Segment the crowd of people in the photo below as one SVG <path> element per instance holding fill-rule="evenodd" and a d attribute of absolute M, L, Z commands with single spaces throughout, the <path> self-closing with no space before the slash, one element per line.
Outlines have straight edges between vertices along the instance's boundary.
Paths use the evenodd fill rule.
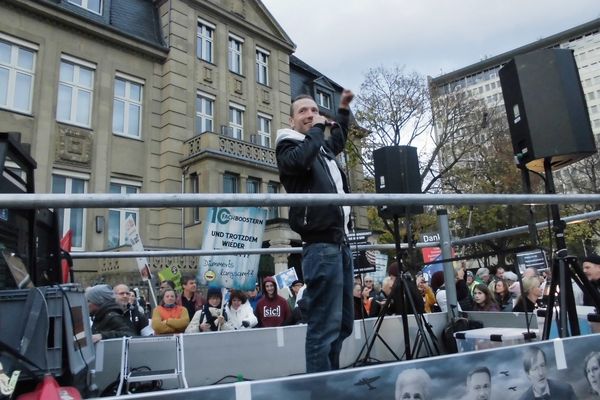
<path fill-rule="evenodd" d="M 275 327 L 299 323 L 302 319 L 299 304 L 304 286 L 301 280 L 295 280 L 289 288 L 287 299 L 278 294 L 276 282 L 272 277 L 266 277 L 263 281 L 263 292 L 258 284 L 250 291 L 230 290 L 209 287 L 205 298 L 198 289 L 196 278 L 190 274 L 181 279 L 182 291 L 177 293 L 175 282 L 167 280 L 160 282 L 158 297 L 158 305 L 151 311 L 147 303 L 125 284 L 117 284 L 113 288 L 105 284 L 96 285 L 86 289 L 86 297 L 90 314 L 94 342 L 104 339 L 126 336 L 143 336 L 182 333 L 194 333 L 227 330 L 238 330 L 259 327 Z"/>

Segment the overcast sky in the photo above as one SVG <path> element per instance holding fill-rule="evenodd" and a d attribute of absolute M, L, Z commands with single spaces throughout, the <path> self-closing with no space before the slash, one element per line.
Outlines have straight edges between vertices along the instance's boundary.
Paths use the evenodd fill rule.
<path fill-rule="evenodd" d="M 388 67 L 405 65 L 407 69 L 435 77 L 477 62 L 487 56 L 497 55 L 600 17 L 600 0 L 347 0 L 261 0 L 297 46 L 295 55 L 339 84 L 357 91 L 368 69 L 382 65 Z"/>

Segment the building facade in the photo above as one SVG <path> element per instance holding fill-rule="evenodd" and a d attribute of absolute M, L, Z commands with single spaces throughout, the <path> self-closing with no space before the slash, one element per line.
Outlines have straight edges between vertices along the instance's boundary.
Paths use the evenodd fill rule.
<path fill-rule="evenodd" d="M 281 193 L 274 148 L 277 129 L 289 125 L 289 110 L 294 91 L 289 58 L 296 46 L 259 0 L 17 0 L 0 4 L 0 131 L 22 132 L 22 142 L 31 144 L 31 156 L 39 163 L 35 173 L 36 193 Z M 73 251 L 93 251 L 129 247 L 122 226 L 128 216 L 135 218 L 145 248 L 201 248 L 205 208 L 159 208 L 137 209 L 60 209 L 61 234 L 73 230 Z M 300 240 L 287 224 L 287 207 L 269 209 L 263 247 L 301 246 Z M 134 259 L 107 259 L 98 261 L 78 260 L 78 267 L 108 273 L 135 269 Z M 321 103 L 336 108 L 342 88 L 312 69 L 315 81 L 327 84 L 327 92 L 314 92 Z M 149 261 L 156 270 L 174 265 L 183 270 L 196 268 L 197 257 L 168 257 Z M 290 261 L 285 254 L 273 256 L 275 270 L 286 269 Z"/>

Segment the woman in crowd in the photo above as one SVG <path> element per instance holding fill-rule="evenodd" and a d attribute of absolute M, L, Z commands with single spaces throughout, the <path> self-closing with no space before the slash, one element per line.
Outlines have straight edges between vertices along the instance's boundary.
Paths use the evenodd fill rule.
<path fill-rule="evenodd" d="M 364 307 L 362 299 L 362 287 L 360 283 L 354 285 L 353 291 L 354 309 L 354 319 L 359 320 L 364 318 L 368 318 L 368 315 Z"/>
<path fill-rule="evenodd" d="M 513 306 L 512 299 L 512 295 L 509 291 L 507 283 L 504 279 L 500 279 L 494 282 L 494 289 L 495 299 L 499 306 L 501 311 L 505 311 L 509 312 L 512 311 Z"/>
<path fill-rule="evenodd" d="M 595 351 L 587 355 L 584 361 L 584 373 L 587 381 L 590 386 L 590 390 L 592 394 L 594 399 L 600 399 L 600 352 Z"/>
<path fill-rule="evenodd" d="M 209 288 L 207 295 L 207 303 L 204 304 L 201 309 L 196 312 L 186 329 L 185 333 L 209 332 L 219 330 L 219 326 L 223 324 L 226 318 L 223 316 L 222 295 L 220 288 Z"/>
<path fill-rule="evenodd" d="M 244 293 L 233 289 L 230 293 L 229 302 L 225 308 L 225 312 L 227 316 L 227 320 L 223 325 L 223 330 L 236 330 L 252 328 L 258 324 L 258 321 Z"/>
<path fill-rule="evenodd" d="M 483 284 L 479 284 L 475 286 L 473 293 L 473 311 L 500 311 L 499 307 L 495 300 L 494 296 L 489 290 L 487 285 Z"/>
<path fill-rule="evenodd" d="M 537 308 L 537 301 L 539 297 L 540 299 L 542 293 L 540 288 L 541 282 L 539 277 L 535 276 L 529 276 L 522 279 L 522 289 L 521 294 L 518 299 L 513 309 L 513 312 L 525 312 L 526 309 L 529 313 L 533 311 Z"/>
<path fill-rule="evenodd" d="M 157 334 L 164 334 L 183 333 L 190 321 L 187 309 L 184 307 L 176 304 L 176 295 L 174 290 L 170 289 L 166 289 L 163 294 L 163 297 L 160 305 L 155 308 L 152 315 L 152 327 L 156 335 Z"/>
<path fill-rule="evenodd" d="M 423 298 L 424 304 L 424 309 L 426 313 L 429 313 L 440 310 L 437 304 L 436 298 L 434 293 L 432 289 L 428 286 L 425 279 L 422 275 L 418 275 L 416 279 L 417 287 L 419 292 Z"/>

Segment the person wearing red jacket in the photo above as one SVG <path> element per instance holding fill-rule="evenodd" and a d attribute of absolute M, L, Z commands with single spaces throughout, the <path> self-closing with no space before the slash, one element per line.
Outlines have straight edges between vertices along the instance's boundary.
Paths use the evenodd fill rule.
<path fill-rule="evenodd" d="M 258 327 L 273 327 L 282 326 L 288 324 L 291 319 L 291 311 L 287 302 L 284 298 L 278 295 L 275 280 L 270 276 L 265 278 L 263 282 L 265 294 L 257 304 L 255 313 L 258 320 Z"/>

